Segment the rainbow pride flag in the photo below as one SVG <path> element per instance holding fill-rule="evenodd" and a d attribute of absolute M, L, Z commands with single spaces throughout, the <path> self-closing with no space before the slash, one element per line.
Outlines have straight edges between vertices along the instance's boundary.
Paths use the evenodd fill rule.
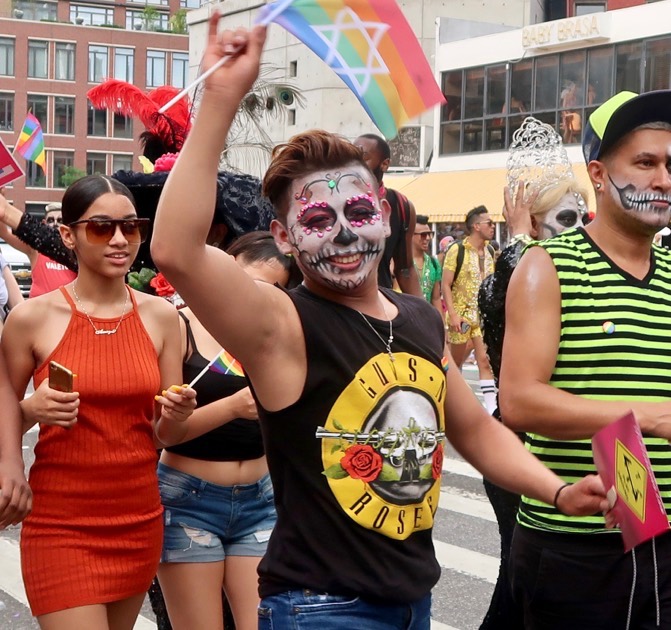
<path fill-rule="evenodd" d="M 355 94 L 372 120 L 386 138 L 394 138 L 406 122 L 445 100 L 416 36 L 394 0 L 278 0 L 262 7 L 257 23 L 276 22 L 305 44 L 331 67 Z"/>
<path fill-rule="evenodd" d="M 226 351 L 222 349 L 220 353 L 210 365 L 208 369 L 221 374 L 232 374 L 236 376 L 244 376 L 244 371 L 239 361 Z"/>
<path fill-rule="evenodd" d="M 30 112 L 28 112 L 14 150 L 28 160 L 35 162 L 44 170 L 45 166 L 45 149 L 42 129 L 39 120 Z"/>

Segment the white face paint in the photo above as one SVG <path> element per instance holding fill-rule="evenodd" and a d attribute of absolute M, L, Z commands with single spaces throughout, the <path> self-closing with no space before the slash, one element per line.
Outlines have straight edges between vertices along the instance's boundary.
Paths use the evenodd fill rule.
<path fill-rule="evenodd" d="M 612 164 L 609 169 L 607 186 L 613 200 L 626 213 L 641 223 L 653 228 L 666 227 L 671 219 L 671 132 L 662 130 L 642 129 L 629 134 L 622 143 L 611 160 Z"/>
<path fill-rule="evenodd" d="M 289 240 L 295 251 L 297 262 L 305 276 L 338 291 L 350 291 L 362 285 L 377 268 L 379 258 L 383 251 L 388 230 L 370 174 L 360 166 L 354 165 L 334 171 L 313 173 L 295 181 L 292 187 L 292 200 L 287 216 L 287 229 Z"/>
<path fill-rule="evenodd" d="M 567 192 L 560 200 L 557 205 L 548 211 L 538 225 L 538 236 L 539 240 L 550 238 L 569 229 L 583 225 L 582 219 L 586 206 L 584 202 L 580 204 L 577 195 L 571 192 Z"/>

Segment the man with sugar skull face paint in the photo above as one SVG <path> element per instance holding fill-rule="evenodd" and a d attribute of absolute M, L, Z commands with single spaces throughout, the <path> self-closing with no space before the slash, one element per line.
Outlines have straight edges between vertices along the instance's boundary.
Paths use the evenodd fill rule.
<path fill-rule="evenodd" d="M 424 300 L 377 287 L 377 265 L 388 230 L 389 204 L 381 198 L 359 150 L 346 140 L 322 130 L 301 134 L 276 148 L 263 185 L 279 216 L 271 227 L 280 251 L 295 256 L 304 274 L 304 285 L 290 291 L 254 283 L 222 252 L 205 246 L 205 234 L 211 220 L 212 193 L 217 161 L 238 104 L 257 75 L 265 33 L 262 28 L 217 34 L 218 14 L 210 21 L 210 40 L 201 66 L 205 71 L 226 53 L 232 59 L 208 77 L 196 120 L 162 194 L 152 242 L 152 258 L 214 337 L 242 362 L 256 398 L 279 517 L 260 568 L 259 627 L 387 628 L 391 625 L 409 630 L 430 629 L 430 591 L 440 575 L 430 535 L 439 500 L 444 442 L 447 437 L 469 460 L 501 481 L 550 503 L 562 482 L 528 454 L 515 436 L 485 413 L 457 371 L 443 368 L 444 328 L 438 312 Z M 589 513 L 606 505 L 601 481 L 593 475 L 561 493 L 560 507 L 570 513 Z M 180 219 L 186 203 L 191 210 L 188 223 Z"/>
<path fill-rule="evenodd" d="M 671 385 L 671 366 L 666 357 L 671 321 L 670 252 L 651 244 L 656 232 L 671 220 L 671 90 L 638 95 L 622 91 L 592 112 L 583 142 L 583 151 L 597 199 L 596 218 L 586 227 L 568 231 L 527 250 L 513 274 L 508 291 L 500 386 L 502 420 L 512 428 L 525 432 L 528 449 L 568 479 L 594 467 L 590 439 L 597 431 L 632 410 L 639 423 L 667 513 L 671 516 L 671 451 L 668 444 Z M 623 554 L 621 536 L 607 531 L 603 517 L 569 518 L 522 496 L 511 552 L 511 585 L 517 601 L 524 609 L 528 627 L 593 629 L 667 627 L 671 622 L 671 536 L 667 534 L 637 546 L 630 554 Z M 534 353 L 528 353 L 529 340 L 534 339 Z"/>
<path fill-rule="evenodd" d="M 289 229 L 289 240 L 298 253 L 297 261 L 304 274 L 317 274 L 336 290 L 356 290 L 372 272 L 384 247 L 384 240 L 388 232 L 388 226 L 383 222 L 379 202 L 373 194 L 370 182 L 370 174 L 359 167 L 332 173 L 325 172 L 312 174 L 297 181 L 297 186 L 302 188 L 294 197 L 290 214 L 295 220 Z"/>

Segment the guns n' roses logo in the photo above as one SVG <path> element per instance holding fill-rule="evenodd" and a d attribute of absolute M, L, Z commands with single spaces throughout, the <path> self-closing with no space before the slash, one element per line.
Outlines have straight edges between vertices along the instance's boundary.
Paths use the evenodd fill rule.
<path fill-rule="evenodd" d="M 324 427 L 319 427 L 315 437 L 322 439 L 323 473 L 343 510 L 360 525 L 395 539 L 405 539 L 415 531 L 431 528 L 438 505 L 443 456 L 444 424 L 445 374 L 439 367 L 420 357 L 404 353 L 395 353 L 393 363 L 387 354 L 380 354 L 371 359 L 361 368 L 333 406 Z"/>

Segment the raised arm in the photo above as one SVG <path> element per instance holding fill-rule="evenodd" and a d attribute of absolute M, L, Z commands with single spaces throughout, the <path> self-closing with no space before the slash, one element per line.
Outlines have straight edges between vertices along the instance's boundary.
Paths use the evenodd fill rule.
<path fill-rule="evenodd" d="M 28 213 L 24 213 L 9 203 L 0 192 L 0 221 L 5 229 L 0 231 L 0 237 L 4 238 L 10 244 L 28 255 L 32 265 L 38 251 L 55 261 L 64 265 L 73 271 L 77 271 L 76 261 L 70 250 L 65 247 L 58 231 L 46 225 Z M 11 228 L 11 232 L 6 239 L 7 228 Z M 17 241 L 23 244 L 18 246 Z"/>
<path fill-rule="evenodd" d="M 506 301 L 506 325 L 503 348 L 499 396 L 502 418 L 505 424 L 517 431 L 533 432 L 555 439 L 580 439 L 589 438 L 600 429 L 629 411 L 633 410 L 644 432 L 667 438 L 671 437 L 671 404 L 624 401 L 606 401 L 592 400 L 574 395 L 549 385 L 556 360 L 560 337 L 561 298 L 558 278 L 550 256 L 541 247 L 534 247 L 523 256 L 511 278 Z"/>
<path fill-rule="evenodd" d="M 270 352 L 276 352 L 289 339 L 285 333 L 283 323 L 293 307 L 286 294 L 272 286 L 254 282 L 236 263 L 233 258 L 218 249 L 206 245 L 206 239 L 212 220 L 215 203 L 217 173 L 220 155 L 225 145 L 227 134 L 240 102 L 258 75 L 260 57 L 265 38 L 265 29 L 258 27 L 250 33 L 244 31 L 216 33 L 219 17 L 216 13 L 210 20 L 208 45 L 200 68 L 205 71 L 227 53 L 233 57 L 207 79 L 197 115 L 190 133 L 166 183 L 159 203 L 151 246 L 152 257 L 154 261 L 213 337 L 244 364 L 247 372 L 253 376 L 258 364 L 268 360 Z"/>

